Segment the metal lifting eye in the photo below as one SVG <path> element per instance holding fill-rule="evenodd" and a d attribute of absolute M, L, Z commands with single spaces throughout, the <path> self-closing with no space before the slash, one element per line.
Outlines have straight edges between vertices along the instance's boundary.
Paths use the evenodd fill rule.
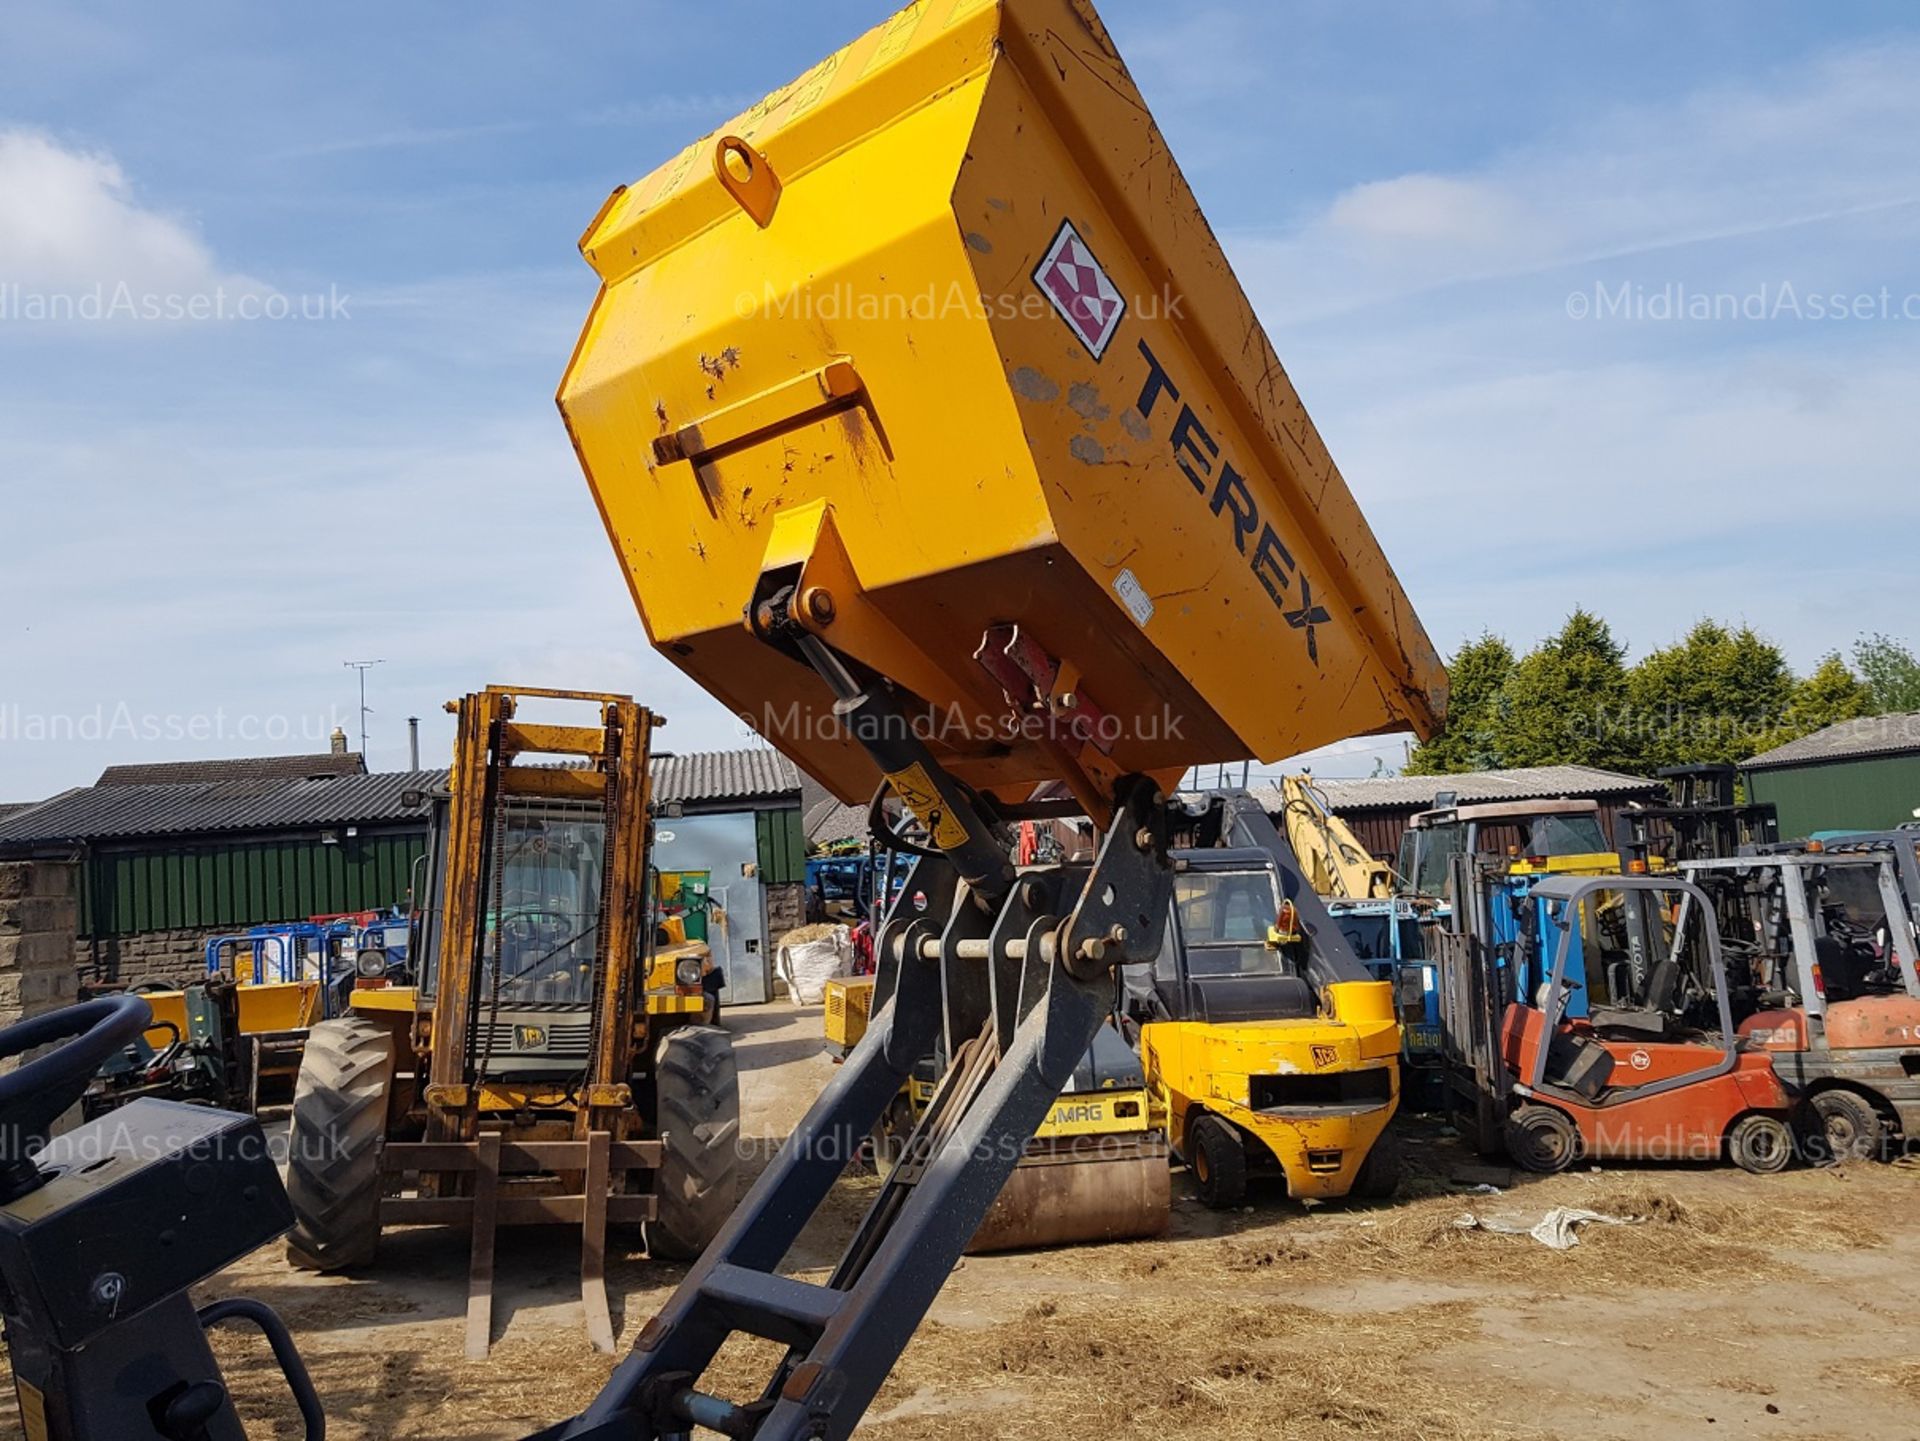
<path fill-rule="evenodd" d="M 762 229 L 770 223 L 779 199 L 781 186 L 765 156 L 744 139 L 729 134 L 717 142 L 714 159 L 715 174 L 722 185 Z"/>

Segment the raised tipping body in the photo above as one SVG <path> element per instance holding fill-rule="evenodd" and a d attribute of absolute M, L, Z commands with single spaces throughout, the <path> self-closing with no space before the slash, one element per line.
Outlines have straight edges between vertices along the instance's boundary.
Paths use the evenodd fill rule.
<path fill-rule="evenodd" d="M 676 1436 L 696 1424 L 740 1437 L 848 1436 L 1116 1000 L 1114 968 L 1157 956 L 1173 898 L 1166 793 L 1194 763 L 1301 752 L 1358 733 L 1435 727 L 1445 706 L 1445 676 L 1389 565 L 1300 403 L 1100 20 L 1078 0 L 932 0 L 902 12 L 608 201 L 581 241 L 603 285 L 560 387 L 558 403 L 655 647 L 845 801 L 867 800 L 883 782 L 919 824 L 913 873 L 879 930 L 872 1024 L 860 1044 L 587 1416 L 550 1436 Z M 785 1251 L 920 1060 L 937 1046 L 950 1064 L 855 1243 L 825 1287 L 779 1276 Z M 1011 821 L 1076 815 L 1101 832 L 1095 860 L 1014 870 L 1005 838 Z M 699 1376 L 735 1329 L 788 1347 L 761 1394 L 731 1401 L 702 1391 Z"/>

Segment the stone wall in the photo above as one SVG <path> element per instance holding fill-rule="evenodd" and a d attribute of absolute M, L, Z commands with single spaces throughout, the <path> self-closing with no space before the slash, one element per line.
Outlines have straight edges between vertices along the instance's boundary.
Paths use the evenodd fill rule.
<path fill-rule="evenodd" d="M 78 999 L 78 974 L 74 962 L 75 933 L 78 919 L 74 864 L 62 861 L 0 861 L 0 1026 L 71 1004 Z"/>
<path fill-rule="evenodd" d="M 94 940 L 82 939 L 75 941 L 72 954 L 79 971 L 90 980 L 113 981 L 129 984 L 151 979 L 179 983 L 203 978 L 205 970 L 205 948 L 210 933 L 200 930 L 183 931 L 160 931 Z"/>
<path fill-rule="evenodd" d="M 780 937 L 788 931 L 805 924 L 806 889 L 803 882 L 765 885 L 767 946 L 770 953 Z"/>

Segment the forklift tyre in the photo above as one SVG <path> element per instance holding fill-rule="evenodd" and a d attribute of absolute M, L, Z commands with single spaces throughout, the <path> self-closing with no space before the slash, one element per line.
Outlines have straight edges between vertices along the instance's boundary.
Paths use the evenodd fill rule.
<path fill-rule="evenodd" d="M 1379 1135 L 1357 1172 L 1349 1194 L 1361 1200 L 1383 1201 L 1393 1199 L 1402 1179 L 1404 1152 L 1398 1136 L 1389 1128 Z"/>
<path fill-rule="evenodd" d="M 659 1045 L 655 1074 L 656 1127 L 663 1145 L 661 1166 L 652 1179 L 657 1211 L 646 1232 L 649 1254 L 661 1259 L 689 1260 L 698 1257 L 734 1209 L 738 1184 L 739 1088 L 731 1035 L 722 1029 L 688 1025 L 671 1031 Z"/>
<path fill-rule="evenodd" d="M 1811 1114 L 1804 1127 L 1806 1146 L 1810 1160 L 1816 1164 L 1835 1164 L 1879 1159 L 1884 1153 L 1887 1136 L 1885 1122 L 1873 1104 L 1858 1093 L 1842 1089 L 1831 1089 L 1815 1095 L 1808 1104 Z"/>
<path fill-rule="evenodd" d="M 297 1268 L 333 1272 L 373 1260 L 379 1240 L 382 1179 L 379 1158 L 387 1127 L 388 1103 L 397 1064 L 391 1030 L 356 1017 L 319 1022 L 310 1029 L 300 1064 L 289 1131 L 287 1188 L 296 1221 L 287 1241 L 287 1259 Z"/>
<path fill-rule="evenodd" d="M 1737 1121 L 1729 1131 L 1727 1140 L 1729 1157 L 1740 1168 L 1754 1174 L 1773 1174 L 1784 1170 L 1795 1158 L 1794 1136 L 1785 1121 L 1771 1114 L 1751 1113 Z"/>
<path fill-rule="evenodd" d="M 1232 1125 L 1214 1115 L 1201 1115 L 1188 1129 L 1188 1161 L 1202 1201 L 1209 1208 L 1219 1210 L 1236 1207 L 1244 1201 L 1247 1183 L 1247 1162 L 1243 1143 L 1239 1133 Z"/>
<path fill-rule="evenodd" d="M 1564 1171 L 1577 1159 L 1581 1148 L 1578 1130 L 1571 1118 L 1555 1107 L 1527 1103 L 1518 1108 L 1507 1120 L 1504 1134 L 1509 1157 L 1521 1169 L 1540 1174 L 1552 1174 Z"/>

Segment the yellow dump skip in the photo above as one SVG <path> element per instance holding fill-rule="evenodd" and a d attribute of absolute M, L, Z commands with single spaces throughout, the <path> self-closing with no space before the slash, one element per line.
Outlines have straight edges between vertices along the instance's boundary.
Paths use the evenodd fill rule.
<path fill-rule="evenodd" d="M 581 243 L 604 285 L 561 386 L 558 400 L 655 646 L 844 798 L 865 797 L 878 779 L 867 756 L 835 733 L 824 685 L 748 632 L 741 617 L 763 571 L 797 574 L 800 622 L 921 698 L 935 753 L 965 781 L 995 788 L 1058 775 L 1057 738 L 1006 724 L 1005 659 L 981 648 L 1040 658 L 1041 688 L 1099 732 L 1097 771 L 1172 774 L 1193 763 L 1251 755 L 1270 760 L 1348 736 L 1406 725 L 1425 735 L 1444 711 L 1445 677 L 1426 634 L 1268 342 L 1106 31 L 1090 7 L 1067 0 L 934 0 L 903 11 L 610 200 Z"/>

